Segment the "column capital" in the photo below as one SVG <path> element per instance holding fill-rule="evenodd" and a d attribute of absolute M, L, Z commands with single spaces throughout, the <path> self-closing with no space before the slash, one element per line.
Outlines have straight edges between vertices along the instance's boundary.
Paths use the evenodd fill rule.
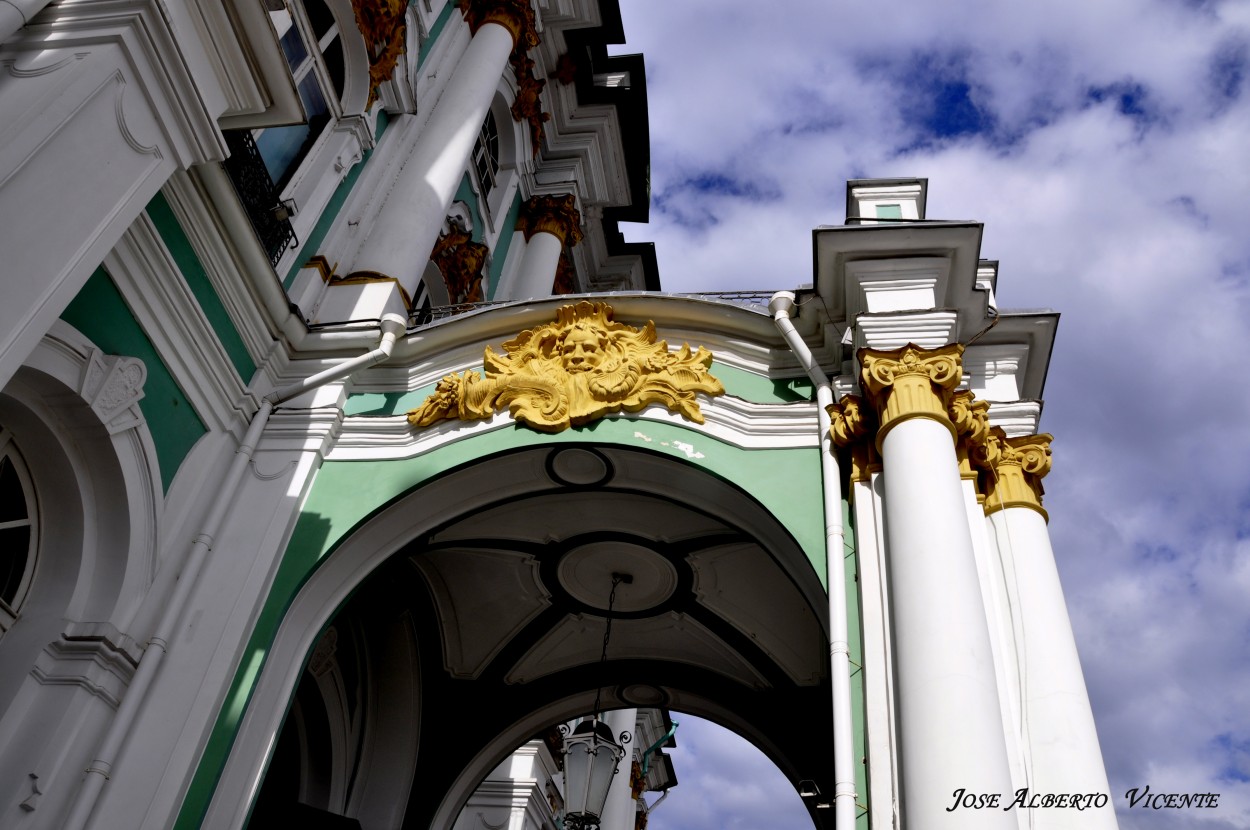
<path fill-rule="evenodd" d="M 495 23 L 502 26 L 512 34 L 515 49 L 523 53 L 538 45 L 540 39 L 537 32 L 537 23 L 534 12 L 529 0 L 462 0 L 463 13 L 472 33 L 476 34 L 480 27 L 487 23 Z"/>
<path fill-rule="evenodd" d="M 956 453 L 962 479 L 971 481 L 977 491 L 978 503 L 984 504 L 985 494 L 976 486 L 979 476 L 978 471 L 973 468 L 972 456 L 980 452 L 990 436 L 991 430 L 989 419 L 989 402 L 977 400 L 972 392 L 967 390 L 960 390 L 953 393 L 948 408 L 948 414 L 957 434 Z"/>
<path fill-rule="evenodd" d="M 1000 428 L 994 427 L 984 444 L 973 454 L 973 459 L 988 472 L 984 508 L 987 515 L 1009 508 L 1021 507 L 1033 510 L 1048 519 L 1048 515 L 1042 506 L 1043 490 L 1041 480 L 1051 469 L 1052 458 L 1050 444 L 1053 438 L 1050 434 L 1039 434 L 1009 438 Z"/>
<path fill-rule="evenodd" d="M 958 434 L 948 412 L 952 396 L 961 379 L 961 358 L 964 346 L 955 344 L 929 350 L 910 343 L 900 348 L 886 351 L 867 348 L 860 349 L 858 356 L 861 364 L 861 384 L 877 411 L 881 424 L 876 441 L 879 450 L 889 429 L 906 420 L 919 417 L 938 421 L 950 430 L 953 440 L 958 441 Z"/>
<path fill-rule="evenodd" d="M 546 232 L 560 239 L 562 244 L 576 245 L 584 237 L 580 228 L 581 217 L 576 205 L 576 200 L 573 194 L 559 195 L 538 195 L 530 197 L 521 205 L 516 224 L 516 230 L 524 232 L 526 242 L 537 232 Z"/>

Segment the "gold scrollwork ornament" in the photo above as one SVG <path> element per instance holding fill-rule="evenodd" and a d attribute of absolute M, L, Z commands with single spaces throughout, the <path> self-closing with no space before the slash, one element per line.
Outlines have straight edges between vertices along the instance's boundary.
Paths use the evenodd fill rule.
<path fill-rule="evenodd" d="M 517 337 L 503 344 L 503 355 L 486 348 L 484 359 L 484 376 L 475 371 L 446 376 L 421 406 L 407 413 L 413 427 L 424 427 L 444 419 L 484 419 L 507 407 L 514 419 L 537 430 L 554 433 L 619 411 L 634 412 L 656 402 L 696 423 L 704 423 L 695 394 L 723 395 L 724 385 L 709 373 L 712 354 L 702 347 L 693 352 L 686 343 L 676 352 L 670 352 L 665 341 L 657 341 L 654 326 L 650 321 L 641 329 L 614 321 L 610 305 L 585 301 L 557 309 L 556 321 L 520 333 Z"/>

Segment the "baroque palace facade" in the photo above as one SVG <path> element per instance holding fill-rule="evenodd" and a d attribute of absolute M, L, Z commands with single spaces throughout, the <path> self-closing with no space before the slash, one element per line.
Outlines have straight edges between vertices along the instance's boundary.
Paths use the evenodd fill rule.
<path fill-rule="evenodd" d="M 607 54 L 624 37 L 615 0 L 0 0 L 0 826 L 7 828 L 476 827 L 553 827 L 563 812 L 558 725 L 600 710 L 648 743 L 607 828 L 640 823 L 674 779 L 671 765 L 645 766 L 672 737 L 669 709 L 724 723 L 760 747 L 805 796 L 816 827 L 1114 827 L 1113 810 L 947 810 L 956 794 L 1106 793 L 1105 773 L 1046 528 L 1041 482 L 1052 462 L 1039 404 L 1058 315 L 996 309 L 997 263 L 980 260 L 981 224 L 927 219 L 925 180 L 851 181 L 846 224 L 815 229 L 810 285 L 770 295 L 679 296 L 661 293 L 652 247 L 623 241 L 617 222 L 647 220 L 649 190 L 646 88 L 642 58 Z"/>

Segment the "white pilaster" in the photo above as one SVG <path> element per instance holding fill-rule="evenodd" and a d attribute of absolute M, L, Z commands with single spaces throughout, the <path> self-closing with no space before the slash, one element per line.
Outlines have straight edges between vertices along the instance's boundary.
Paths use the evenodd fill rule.
<path fill-rule="evenodd" d="M 633 754 L 635 748 L 632 743 L 625 745 L 626 753 L 610 786 L 601 823 L 602 830 L 631 830 L 635 825 L 635 805 L 630 784 L 630 773 Z M 627 732 L 633 737 L 636 730 L 637 709 L 631 708 L 611 711 L 604 714 L 603 719 L 615 739 L 619 739 L 622 732 Z"/>

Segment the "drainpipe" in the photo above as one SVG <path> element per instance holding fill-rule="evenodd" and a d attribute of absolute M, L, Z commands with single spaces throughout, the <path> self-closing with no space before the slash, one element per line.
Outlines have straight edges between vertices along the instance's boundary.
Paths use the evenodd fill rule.
<path fill-rule="evenodd" d="M 275 406 L 332 381 L 347 377 L 358 370 L 384 361 L 390 357 L 396 341 L 406 330 L 407 320 L 400 315 L 388 314 L 381 321 L 382 337 L 375 349 L 268 394 L 255 414 L 216 493 L 201 530 L 195 537 L 155 631 L 149 639 L 120 705 L 96 754 L 89 766 L 63 830 L 83 830 L 111 773 L 112 767 L 155 678 L 171 641 L 179 628 L 185 605 L 201 568 L 223 523 L 262 433 Z"/>
<path fill-rule="evenodd" d="M 851 828 L 855 827 L 856 805 L 848 625 L 847 618 L 840 475 L 830 432 L 831 418 L 826 408 L 833 403 L 833 392 L 828 378 L 791 322 L 795 306 L 795 293 L 784 291 L 773 294 L 769 304 L 776 326 L 815 386 L 820 446 L 826 545 L 830 658 L 832 697 L 835 790 L 834 794 L 835 828 Z"/>

